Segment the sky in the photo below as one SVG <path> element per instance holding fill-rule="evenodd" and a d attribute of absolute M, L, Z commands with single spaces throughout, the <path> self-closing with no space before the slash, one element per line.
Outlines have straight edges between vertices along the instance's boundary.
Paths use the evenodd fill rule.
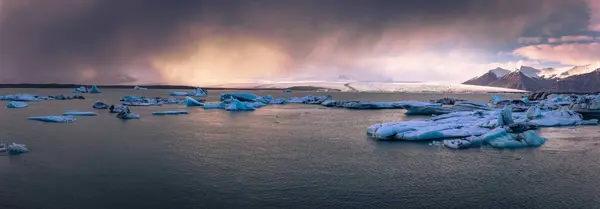
<path fill-rule="evenodd" d="M 540 68 L 591 64 L 600 61 L 600 0 L 291 0 L 180 0 L 174 1 L 152 0 L 0 0 L 0 83 L 92 83 L 96 84 L 141 83 L 155 83 L 197 85 L 258 81 L 319 80 L 337 80 L 340 76 L 361 81 L 418 81 L 459 83 L 498 67 L 514 69 L 524 65 Z"/>

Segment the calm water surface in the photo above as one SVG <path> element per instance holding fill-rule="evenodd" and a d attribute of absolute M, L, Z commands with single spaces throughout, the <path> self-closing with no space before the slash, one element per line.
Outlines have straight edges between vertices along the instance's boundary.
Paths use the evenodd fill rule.
<path fill-rule="evenodd" d="M 0 208 L 22 209 L 45 208 L 342 208 L 600 208 L 600 150 L 599 127 L 549 128 L 539 132 L 551 140 L 539 149 L 501 150 L 487 148 L 455 151 L 427 143 L 381 142 L 373 141 L 365 136 L 366 127 L 374 123 L 415 119 L 404 115 L 402 110 L 380 110 L 362 111 L 328 108 L 312 105 L 287 105 L 266 107 L 253 112 L 236 113 L 188 107 L 190 114 L 182 116 L 151 116 L 150 112 L 162 109 L 184 109 L 184 106 L 140 107 L 132 109 L 143 116 L 140 120 L 121 121 L 102 110 L 97 117 L 79 117 L 75 124 L 50 124 L 25 120 L 27 116 L 59 115 L 66 110 L 92 110 L 91 105 L 96 99 L 115 104 L 123 95 L 167 96 L 167 90 L 134 91 L 105 89 L 103 94 L 87 96 L 86 100 L 37 102 L 24 109 L 0 109 L 0 140 L 27 144 L 33 151 L 19 156 L 0 156 Z M 431 98 L 454 97 L 487 101 L 490 95 L 482 94 L 444 95 L 439 94 L 331 93 L 337 99 L 371 100 L 376 101 L 427 100 Z M 0 89 L 0 94 L 20 92 L 44 95 L 69 94 L 68 89 Z M 328 93 L 257 91 L 261 95 L 269 94 L 280 96 L 324 95 Z M 220 92 L 212 91 L 208 100 L 216 101 Z"/>

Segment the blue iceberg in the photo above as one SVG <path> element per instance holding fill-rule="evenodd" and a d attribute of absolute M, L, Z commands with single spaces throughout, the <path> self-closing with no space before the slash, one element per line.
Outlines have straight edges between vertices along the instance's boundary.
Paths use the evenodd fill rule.
<path fill-rule="evenodd" d="M 204 103 L 203 108 L 206 109 L 223 109 L 225 108 L 223 103 Z"/>
<path fill-rule="evenodd" d="M 154 115 L 177 115 L 188 114 L 188 111 L 184 110 L 168 110 L 166 111 L 159 111 L 151 113 Z"/>
<path fill-rule="evenodd" d="M 292 92 L 292 90 L 290 89 L 284 89 L 283 92 Z"/>
<path fill-rule="evenodd" d="M 233 98 L 240 101 L 254 101 L 259 97 L 256 95 L 251 93 L 241 92 L 230 92 L 228 93 L 222 93 L 220 97 L 220 101 L 224 101 L 229 98 Z"/>
<path fill-rule="evenodd" d="M 123 111 L 130 112 L 129 107 L 124 105 L 116 105 L 118 106 L 111 105 L 109 108 L 109 112 L 112 113 L 118 113 Z"/>
<path fill-rule="evenodd" d="M 7 104 L 7 108 L 23 108 L 28 107 L 28 104 L 24 102 L 15 101 L 11 101 Z"/>
<path fill-rule="evenodd" d="M 283 98 L 279 98 L 275 99 L 269 102 L 269 104 L 285 104 L 287 101 L 287 99 Z"/>
<path fill-rule="evenodd" d="M 26 94 L 9 94 L 11 95 L 0 96 L 0 100 L 17 101 L 30 101 L 28 102 L 35 101 L 39 101 L 43 99 L 36 95 Z"/>
<path fill-rule="evenodd" d="M 230 103 L 225 105 L 225 110 L 230 111 L 254 111 L 255 109 L 255 107 L 250 104 L 249 103 L 240 101 L 236 99 L 232 99 Z"/>
<path fill-rule="evenodd" d="M 68 116 L 96 116 L 97 114 L 97 113 L 89 111 L 67 111 L 63 113 L 63 115 Z"/>
<path fill-rule="evenodd" d="M 135 119 L 139 119 L 141 115 L 132 113 L 127 113 L 124 111 L 121 112 L 115 116 L 118 118 L 124 120 Z"/>
<path fill-rule="evenodd" d="M 274 97 L 270 95 L 265 95 L 267 96 L 259 96 L 253 100 L 256 102 L 260 102 L 265 104 L 269 104 L 270 102 L 274 100 Z"/>
<path fill-rule="evenodd" d="M 193 91 L 191 91 L 188 95 L 188 96 L 197 97 L 207 96 L 208 94 L 208 92 L 206 90 L 199 87 L 198 87 Z"/>
<path fill-rule="evenodd" d="M 74 93 L 88 93 L 88 89 L 84 86 L 81 86 L 81 87 L 76 88 L 71 91 Z"/>
<path fill-rule="evenodd" d="M 137 96 L 125 96 L 121 98 L 120 101 L 127 102 L 140 102 L 145 99 L 145 97 Z"/>
<path fill-rule="evenodd" d="M 172 96 L 188 96 L 189 93 L 187 92 L 170 92 L 169 94 Z"/>
<path fill-rule="evenodd" d="M 204 104 L 188 96 L 185 98 L 186 104 L 187 107 L 196 106 L 203 106 Z"/>
<path fill-rule="evenodd" d="M 98 93 L 102 93 L 100 89 L 96 86 L 92 86 L 92 87 L 89 91 L 89 93 L 97 94 Z"/>
<path fill-rule="evenodd" d="M 37 116 L 35 117 L 29 117 L 26 119 L 31 120 L 32 120 L 44 122 L 61 123 L 68 123 L 76 121 L 75 117 L 71 116 Z"/>
<path fill-rule="evenodd" d="M 92 107 L 95 109 L 108 109 L 109 107 L 110 106 L 105 103 L 101 101 L 96 101 L 93 105 Z"/>

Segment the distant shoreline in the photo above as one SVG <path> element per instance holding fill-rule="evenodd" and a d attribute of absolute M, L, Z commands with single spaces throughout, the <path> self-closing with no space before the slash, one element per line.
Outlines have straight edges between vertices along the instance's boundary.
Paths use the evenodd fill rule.
<path fill-rule="evenodd" d="M 193 89 L 198 88 L 194 86 L 178 85 L 95 85 L 99 88 L 114 89 L 132 89 L 137 86 L 150 89 Z M 70 84 L 25 84 L 0 84 L 0 88 L 59 88 L 57 89 L 66 88 L 77 88 L 83 86 L 90 87 L 94 85 Z M 200 87 L 207 90 L 283 90 L 288 88 L 233 88 L 215 87 Z M 315 87 L 307 86 L 300 86 L 294 87 L 288 89 L 302 91 L 313 91 L 319 90 L 324 88 Z"/>

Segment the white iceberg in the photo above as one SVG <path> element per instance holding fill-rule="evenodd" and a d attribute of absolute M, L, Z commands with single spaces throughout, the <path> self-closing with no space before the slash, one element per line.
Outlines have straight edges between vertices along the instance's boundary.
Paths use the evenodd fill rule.
<path fill-rule="evenodd" d="M 109 105 L 101 101 L 96 101 L 93 105 L 92 107 L 95 109 L 108 109 L 109 106 L 107 106 Z"/>
<path fill-rule="evenodd" d="M 81 86 L 81 87 L 76 88 L 71 91 L 74 93 L 88 93 L 88 89 L 84 86 Z"/>
<path fill-rule="evenodd" d="M 159 111 L 151 113 L 154 115 L 177 115 L 188 114 L 188 111 L 184 110 L 167 110 L 165 111 Z"/>
<path fill-rule="evenodd" d="M 13 142 L 14 143 L 8 144 L 0 143 L 0 152 L 7 152 L 10 154 L 15 155 L 25 153 L 30 151 L 26 146 L 25 144 L 17 144 Z"/>
<path fill-rule="evenodd" d="M 230 111 L 254 111 L 256 108 L 250 104 L 249 103 L 240 101 L 236 99 L 231 99 L 230 103 L 226 104 L 225 106 L 225 110 Z"/>
<path fill-rule="evenodd" d="M 100 89 L 96 86 L 92 86 L 92 87 L 89 91 L 89 93 L 95 94 L 100 93 L 102 93 Z"/>
<path fill-rule="evenodd" d="M 28 104 L 24 102 L 15 101 L 11 101 L 7 104 L 7 108 L 23 108 L 28 107 Z"/>
<path fill-rule="evenodd" d="M 97 114 L 97 113 L 89 111 L 67 111 L 63 113 L 63 115 L 68 116 L 96 116 Z"/>
<path fill-rule="evenodd" d="M 198 106 L 203 106 L 204 104 L 188 96 L 186 98 L 185 96 L 186 105 L 187 107 Z"/>
<path fill-rule="evenodd" d="M 26 94 L 12 94 L 8 95 L 0 96 L 0 100 L 17 101 L 26 101 L 24 102 L 38 101 L 43 100 L 43 99 L 36 95 Z"/>
<path fill-rule="evenodd" d="M 35 117 L 29 117 L 26 119 L 31 120 L 32 120 L 44 122 L 61 123 L 70 123 L 76 121 L 75 117 L 71 116 L 37 116 Z"/>
<path fill-rule="evenodd" d="M 147 88 L 136 86 L 135 85 L 134 90 L 147 90 Z"/>

